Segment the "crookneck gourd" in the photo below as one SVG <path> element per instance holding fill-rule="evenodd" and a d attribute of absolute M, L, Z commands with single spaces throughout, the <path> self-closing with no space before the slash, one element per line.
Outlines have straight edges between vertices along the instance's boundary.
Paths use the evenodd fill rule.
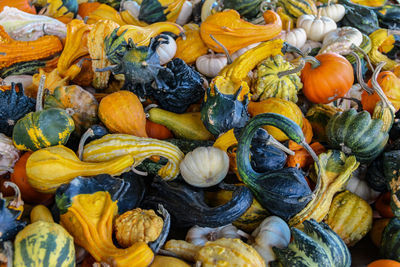
<path fill-rule="evenodd" d="M 112 199 L 109 192 L 98 188 L 91 188 L 90 184 L 78 186 L 78 190 L 74 189 L 67 185 L 61 188 L 57 191 L 56 198 L 57 207 L 60 212 L 60 223 L 74 238 L 74 242 L 86 249 L 97 261 L 120 267 L 129 266 L 142 267 L 146 267 L 152 262 L 154 255 L 163 244 L 168 234 L 170 225 L 168 212 L 160 205 L 159 209 L 164 218 L 164 224 L 162 234 L 152 243 L 148 245 L 144 242 L 137 242 L 125 249 L 115 247 L 112 238 L 113 233 L 112 230 L 114 218 L 118 211 L 117 201 Z"/>
<path fill-rule="evenodd" d="M 173 224 L 177 227 L 190 227 L 196 225 L 203 227 L 219 227 L 231 223 L 240 217 L 252 204 L 252 195 L 249 189 L 244 186 L 240 186 L 221 184 L 220 186 L 227 190 L 233 191 L 231 200 L 224 204 L 214 207 L 208 206 L 205 202 L 203 189 L 193 187 L 181 182 L 174 181 L 169 183 L 155 176 L 151 192 L 147 194 L 143 203 L 145 207 L 153 208 L 160 203 L 171 213 Z"/>
<path fill-rule="evenodd" d="M 394 32 L 388 29 L 377 29 L 376 31 L 372 32 L 369 36 L 371 40 L 372 45 L 371 49 L 368 54 L 369 57 L 372 63 L 376 65 L 380 62 L 385 62 L 387 63 L 383 66 L 383 70 L 390 70 L 394 68 L 398 63 L 388 57 L 385 53 L 389 52 L 394 45 L 392 44 L 396 42 Z M 389 42 L 392 45 L 388 45 Z"/>
<path fill-rule="evenodd" d="M 249 156 L 250 154 L 250 147 L 252 139 L 259 127 L 266 125 L 272 125 L 283 131 L 290 139 L 301 145 L 312 155 L 316 162 L 318 162 L 318 158 L 306 142 L 301 128 L 291 120 L 279 114 L 273 113 L 265 113 L 253 117 L 244 128 L 239 139 L 236 160 L 238 173 L 242 181 L 249 187 L 260 204 L 274 214 L 284 218 L 288 219 L 304 208 L 313 197 L 310 189 L 301 170 L 294 168 L 287 168 L 267 173 L 258 173 L 254 171 L 251 165 Z"/>
<path fill-rule="evenodd" d="M 179 164 L 184 156 L 181 150 L 176 146 L 168 142 L 150 138 L 142 138 L 131 135 L 119 134 L 110 134 L 91 142 L 84 147 L 83 154 L 83 160 L 89 162 L 105 163 L 106 161 L 113 160 L 119 157 L 129 155 L 134 160 L 132 167 L 138 166 L 143 160 L 152 156 L 161 156 L 169 160 L 168 162 L 164 167 L 160 169 L 158 173 L 163 179 L 170 180 L 175 179 L 179 173 Z"/>

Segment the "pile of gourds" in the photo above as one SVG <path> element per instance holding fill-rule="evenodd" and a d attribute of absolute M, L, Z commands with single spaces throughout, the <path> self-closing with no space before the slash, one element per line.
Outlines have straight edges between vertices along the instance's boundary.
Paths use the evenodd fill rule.
<path fill-rule="evenodd" d="M 400 4 L 379 0 L 340 0 L 321 3 L 313 0 L 97 0 L 0 0 L 0 266 L 205 266 L 352 266 L 351 248 L 361 240 L 380 252 L 379 258 L 368 258 L 362 263 L 369 266 L 400 266 L 400 65 Z"/>

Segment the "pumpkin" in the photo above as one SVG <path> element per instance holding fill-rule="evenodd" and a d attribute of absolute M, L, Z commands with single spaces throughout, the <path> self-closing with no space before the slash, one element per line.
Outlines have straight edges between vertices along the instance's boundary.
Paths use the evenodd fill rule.
<path fill-rule="evenodd" d="M 302 231 L 296 228 L 292 227 L 291 232 L 293 240 L 287 248 L 280 248 L 274 247 L 273 250 L 275 253 L 279 262 L 285 266 L 323 266 L 350 267 L 351 263 L 351 257 L 348 249 L 343 241 L 329 226 L 324 223 L 318 223 L 314 220 L 309 220 L 304 222 L 304 230 Z"/>
<path fill-rule="evenodd" d="M 11 172 L 12 174 L 15 163 L 18 161 L 19 157 L 19 152 L 13 144 L 12 139 L 1 133 L 0 134 L 0 175 L 7 174 L 5 173 Z"/>
<path fill-rule="evenodd" d="M 229 160 L 228 156 L 225 152 L 218 148 L 214 147 L 199 147 L 185 155 L 179 166 L 183 179 L 189 184 L 198 187 L 209 187 L 217 184 L 222 181 L 225 177 L 228 171 L 229 167 Z"/>
<path fill-rule="evenodd" d="M 115 235 L 119 245 L 125 248 L 132 246 L 135 242 L 144 242 L 146 243 L 155 241 L 159 236 L 163 228 L 163 222 L 162 218 L 155 214 L 154 210 L 143 210 L 139 208 L 133 210 L 125 212 L 119 216 L 115 219 L 114 227 Z"/>
<path fill-rule="evenodd" d="M 322 41 L 326 34 L 333 30 L 337 28 L 336 24 L 332 19 L 328 17 L 322 16 L 321 15 L 322 10 L 320 9 L 317 16 L 305 14 L 300 16 L 297 20 L 297 28 L 303 28 L 307 34 L 307 38 L 314 41 Z"/>
<path fill-rule="evenodd" d="M 297 93 L 303 86 L 300 79 L 300 73 L 291 73 L 284 75 L 287 70 L 291 70 L 293 66 L 290 62 L 286 61 L 280 54 L 265 60 L 260 63 L 257 68 L 257 81 L 255 87 L 252 88 L 252 100 L 255 101 L 259 100 L 260 101 L 273 97 L 291 101 L 295 103 L 297 102 Z"/>
<path fill-rule="evenodd" d="M 203 246 L 209 241 L 214 241 L 221 238 L 241 238 L 236 227 L 230 224 L 228 225 L 215 228 L 203 227 L 194 226 L 189 229 L 186 235 L 185 240 L 197 246 Z"/>
<path fill-rule="evenodd" d="M 298 147 L 295 151 L 295 155 L 289 155 L 287 161 L 287 166 L 290 167 L 298 167 L 304 169 L 306 169 L 315 161 L 305 149 L 301 147 L 300 150 Z M 326 150 L 324 146 L 318 142 L 313 143 L 309 145 L 315 152 L 318 155 L 325 152 Z M 289 149 L 291 149 L 290 146 Z"/>
<path fill-rule="evenodd" d="M 131 92 L 127 91 L 118 91 L 120 92 L 115 92 L 103 98 L 99 104 L 98 115 L 100 119 L 109 130 L 114 133 L 122 133 L 134 135 L 140 137 L 148 137 L 145 128 L 146 118 L 143 109 L 143 107 L 137 96 Z"/>
<path fill-rule="evenodd" d="M 353 69 L 348 60 L 342 56 L 334 53 L 327 53 L 318 55 L 314 58 L 307 58 L 305 60 L 311 59 L 311 63 L 307 62 L 301 72 L 301 80 L 303 84 L 303 92 L 307 99 L 314 103 L 324 104 L 329 103 L 345 95 L 350 89 L 354 82 Z"/>
<path fill-rule="evenodd" d="M 61 226 L 53 221 L 53 217 L 46 215 L 50 213 L 46 207 L 42 215 L 31 217 L 31 223 L 18 233 L 14 242 L 14 266 L 26 266 L 27 263 L 38 266 L 38 265 L 45 264 L 51 266 L 58 265 L 64 267 L 70 267 L 75 266 L 75 255 L 74 240 L 70 234 Z M 37 213 L 34 208 L 32 212 Z M 44 208 L 42 205 L 40 209 Z"/>
<path fill-rule="evenodd" d="M 28 178 L 26 172 L 26 164 L 27 160 L 32 153 L 33 152 L 25 152 L 21 157 L 16 163 L 10 180 L 18 186 L 21 192 L 22 198 L 25 202 L 29 203 L 38 204 L 45 202 L 52 198 L 52 194 L 43 194 L 36 191 L 32 187 L 28 182 Z"/>
<path fill-rule="evenodd" d="M 46 95 L 44 99 L 44 109 L 55 108 L 59 108 L 72 111 L 71 117 L 74 121 L 76 133 L 80 136 L 89 127 L 97 122 L 97 113 L 98 105 L 97 101 L 93 95 L 79 86 L 73 85 L 69 86 L 64 86 L 55 88 L 53 92 Z"/>
<path fill-rule="evenodd" d="M 331 31 L 324 36 L 323 40 L 322 47 L 318 54 L 321 54 L 331 52 L 343 55 L 348 55 L 351 50 L 352 45 L 356 46 L 360 46 L 363 40 L 363 36 L 361 32 L 355 28 L 351 27 L 343 27 Z"/>
<path fill-rule="evenodd" d="M 81 162 L 73 151 L 66 147 L 60 145 L 50 147 L 36 151 L 28 158 L 26 165 L 26 171 L 30 185 L 38 192 L 47 193 L 54 193 L 60 185 L 70 182 L 73 179 L 78 176 L 89 176 L 103 173 L 107 173 L 111 175 L 117 175 L 127 170 L 134 163 L 134 159 L 129 155 L 121 156 L 111 160 L 99 163 L 95 163 Z"/>
<path fill-rule="evenodd" d="M 198 25 L 191 23 L 182 26 L 185 31 L 186 38 L 180 37 L 176 39 L 177 50 L 174 58 L 180 58 L 186 62 L 184 63 L 190 64 L 194 63 L 198 57 L 207 54 L 208 48 L 202 40 L 200 36 L 200 29 Z"/>
<path fill-rule="evenodd" d="M 374 261 L 367 265 L 367 267 L 400 267 L 400 263 L 397 261 L 385 259 L 382 259 Z"/>
<path fill-rule="evenodd" d="M 217 227 L 224 226 L 231 223 L 237 219 L 250 207 L 253 198 L 249 189 L 244 186 L 228 185 L 220 184 L 222 188 L 233 192 L 232 197 L 228 202 L 214 207 L 208 206 L 205 201 L 202 189 L 189 186 L 188 184 L 174 181 L 169 183 L 156 176 L 151 186 L 151 190 L 146 196 L 142 206 L 149 208 L 153 208 L 161 203 L 171 214 L 173 224 L 177 227 L 190 227 L 196 225 L 203 227 Z"/>
<path fill-rule="evenodd" d="M 307 37 L 306 31 L 302 28 L 298 28 L 291 30 L 290 27 L 290 23 L 289 21 L 286 31 L 282 31 L 278 37 L 276 37 L 284 40 L 289 44 L 294 46 L 298 48 L 300 48 L 306 43 Z"/>
<path fill-rule="evenodd" d="M 147 135 L 151 138 L 163 140 L 165 139 L 172 138 L 173 136 L 172 132 L 166 127 L 163 125 L 156 123 L 153 122 L 149 120 L 146 120 L 146 131 Z"/>
<path fill-rule="evenodd" d="M 343 5 L 339 4 L 333 3 L 329 0 L 327 4 L 325 5 L 319 6 L 318 9 L 321 9 L 321 15 L 327 17 L 331 18 L 334 22 L 338 22 L 344 17 L 345 13 L 345 9 Z"/>
<path fill-rule="evenodd" d="M 301 111 L 299 107 L 295 104 L 293 102 L 278 98 L 272 97 L 265 100 L 259 102 L 255 102 L 251 101 L 248 107 L 248 111 L 252 117 L 254 117 L 259 114 L 272 112 L 275 113 L 280 114 L 292 120 L 301 128 L 303 124 L 303 116 Z M 265 126 L 264 129 L 270 134 L 278 141 L 285 141 L 289 139 L 286 134 L 285 134 L 280 130 L 273 126 Z"/>
<path fill-rule="evenodd" d="M 208 47 L 216 52 L 224 52 L 223 49 L 209 36 L 211 35 L 227 49 L 230 54 L 253 43 L 270 40 L 278 35 L 282 29 L 282 24 L 279 15 L 272 11 L 266 11 L 263 15 L 265 21 L 268 25 L 255 25 L 240 19 L 240 16 L 238 12 L 234 10 L 221 11 L 210 16 L 201 24 L 200 29 L 201 38 Z"/>
<path fill-rule="evenodd" d="M 370 230 L 372 226 L 372 209 L 366 201 L 354 194 L 348 191 L 341 192 L 334 197 L 328 214 L 325 221 L 333 231 L 335 231 L 348 246 L 353 246 L 365 236 Z"/>
<path fill-rule="evenodd" d="M 0 12 L 3 11 L 4 7 L 13 7 L 24 12 L 35 14 L 37 13 L 35 8 L 31 4 L 29 0 L 4 0 L 0 2 Z"/>
<path fill-rule="evenodd" d="M 98 2 L 85 2 L 87 3 L 82 3 L 78 5 L 78 12 L 77 14 L 83 18 L 87 17 L 98 8 L 102 4 Z"/>
<path fill-rule="evenodd" d="M 250 244 L 254 247 L 263 258 L 266 264 L 268 264 L 276 259 L 275 254 L 272 249 L 273 247 L 284 248 L 288 246 L 290 241 L 290 230 L 288 224 L 280 218 L 276 216 L 267 217 L 252 233 L 252 236 L 254 239 Z"/>
<path fill-rule="evenodd" d="M 373 221 L 373 225 L 371 230 L 370 233 L 370 237 L 372 242 L 375 246 L 379 248 L 381 243 L 383 231 L 387 224 L 389 223 L 390 219 L 386 218 L 382 218 L 384 219 L 376 219 Z"/>
<path fill-rule="evenodd" d="M 278 5 L 284 9 L 285 13 L 289 15 L 291 18 L 296 19 L 302 15 L 305 14 L 311 14 L 315 15 L 317 14 L 317 10 L 316 6 L 314 2 L 310 0 L 299 0 L 301 1 L 293 0 L 287 0 L 289 1 L 282 0 L 278 0 Z"/>
<path fill-rule="evenodd" d="M 380 253 L 383 258 L 387 259 L 391 259 L 396 261 L 400 261 L 400 251 L 399 253 L 400 248 L 399 244 L 398 244 L 400 232 L 400 219 L 396 217 L 393 217 L 386 226 L 384 230 L 382 235 L 382 239 L 380 249 Z"/>
<path fill-rule="evenodd" d="M 218 75 L 218 74 L 227 64 L 227 57 L 223 54 L 214 54 L 214 51 L 210 54 L 199 56 L 196 60 L 196 67 L 199 72 L 208 77 L 212 78 Z"/>
<path fill-rule="evenodd" d="M 160 65 L 163 65 L 167 63 L 174 58 L 175 54 L 176 54 L 177 46 L 175 41 L 172 37 L 168 36 L 167 39 L 166 43 L 164 43 L 158 46 L 156 50 L 160 60 Z"/>

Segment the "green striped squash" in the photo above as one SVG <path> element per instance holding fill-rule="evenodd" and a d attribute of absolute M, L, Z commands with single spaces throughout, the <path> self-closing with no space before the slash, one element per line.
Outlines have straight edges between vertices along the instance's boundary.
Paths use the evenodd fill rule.
<path fill-rule="evenodd" d="M 395 217 L 391 219 L 389 223 L 385 228 L 383 232 L 380 250 L 380 254 L 386 259 L 392 259 L 398 261 L 400 261 L 400 219 L 396 217 Z"/>
<path fill-rule="evenodd" d="M 63 145 L 68 141 L 70 134 L 74 131 L 75 127 L 73 119 L 69 116 L 65 110 L 57 108 L 50 108 L 52 109 L 43 110 L 29 113 L 19 120 L 16 124 L 13 130 L 13 142 L 17 149 L 25 151 L 35 151 L 44 148 L 57 145 Z"/>
<path fill-rule="evenodd" d="M 75 252 L 73 239 L 63 227 L 55 223 L 43 221 L 37 221 L 37 222 L 30 224 L 18 233 L 14 242 L 15 249 L 14 254 L 14 267 L 38 267 L 42 266 L 63 267 L 75 267 Z"/>
<path fill-rule="evenodd" d="M 272 248 L 276 255 L 277 259 L 282 266 L 301 266 L 305 267 L 309 266 L 328 267 L 347 267 L 351 266 L 351 255 L 346 245 L 338 235 L 324 223 L 318 223 L 314 220 L 309 220 L 304 222 L 304 230 L 302 231 L 296 228 L 291 228 L 292 241 L 287 248 L 280 248 L 274 247 Z M 270 266 L 280 266 L 275 261 Z"/>
<path fill-rule="evenodd" d="M 383 121 L 379 119 L 371 119 L 370 114 L 366 111 L 358 112 L 354 109 L 349 109 L 349 110 L 335 114 L 327 124 L 326 131 L 328 141 L 332 148 L 341 149 L 346 154 L 351 154 L 355 155 L 358 161 L 362 163 L 368 163 L 375 159 L 383 150 L 389 137 L 388 133 L 386 131 L 382 131 Z"/>
<path fill-rule="evenodd" d="M 260 0 L 223 0 L 223 5 L 225 9 L 233 9 L 239 12 L 239 14 L 247 19 L 252 19 L 256 17 L 261 11 L 260 10 L 260 4 L 264 1 Z"/>
<path fill-rule="evenodd" d="M 284 10 L 286 14 L 295 19 L 299 17 L 304 14 L 311 14 L 316 15 L 317 13 L 317 9 L 315 4 L 313 0 L 278 0 L 278 5 L 282 7 Z"/>
<path fill-rule="evenodd" d="M 368 54 L 372 47 L 370 38 L 367 35 L 363 34 L 363 38 L 362 43 L 358 46 L 367 54 Z M 345 55 L 346 59 L 352 64 L 355 64 L 356 60 L 353 55 Z M 365 57 L 364 56 L 361 52 L 357 51 L 354 52 L 361 58 Z"/>

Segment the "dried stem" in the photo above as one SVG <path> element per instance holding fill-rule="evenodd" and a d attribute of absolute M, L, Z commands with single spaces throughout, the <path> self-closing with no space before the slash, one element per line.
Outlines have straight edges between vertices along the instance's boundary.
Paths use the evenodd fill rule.
<path fill-rule="evenodd" d="M 46 77 L 45 75 L 42 75 L 40 81 L 37 94 L 36 103 L 36 111 L 40 111 L 43 110 L 43 96 L 45 83 Z"/>
<path fill-rule="evenodd" d="M 93 129 L 89 128 L 82 136 L 79 143 L 78 150 L 78 156 L 81 161 L 82 161 L 82 158 L 84 146 L 88 138 L 89 138 L 94 136 L 94 132 Z"/>
<path fill-rule="evenodd" d="M 228 65 L 232 63 L 233 61 L 230 54 L 229 53 L 226 47 L 220 42 L 211 34 L 210 33 L 210 38 L 222 48 L 227 58 L 227 61 Z"/>
<path fill-rule="evenodd" d="M 357 46 L 353 43 L 352 43 L 350 47 L 352 50 L 358 52 L 363 55 L 364 59 L 367 61 L 368 65 L 372 72 L 374 72 L 375 69 L 374 68 L 371 62 L 369 57 L 365 51 L 359 47 Z"/>
<path fill-rule="evenodd" d="M 380 98 L 384 106 L 390 108 L 390 109 L 393 113 L 393 115 L 396 111 L 396 110 L 385 94 L 381 87 L 377 81 L 377 78 L 382 68 L 382 67 L 387 63 L 383 61 L 378 64 L 372 76 L 371 81 L 373 88 Z"/>
<path fill-rule="evenodd" d="M 374 89 L 369 87 L 365 82 L 363 78 L 361 65 L 361 61 L 359 55 L 352 51 L 350 53 L 354 58 L 355 56 L 356 64 L 356 74 L 358 82 L 362 88 L 363 89 L 368 93 L 373 95 Z"/>

